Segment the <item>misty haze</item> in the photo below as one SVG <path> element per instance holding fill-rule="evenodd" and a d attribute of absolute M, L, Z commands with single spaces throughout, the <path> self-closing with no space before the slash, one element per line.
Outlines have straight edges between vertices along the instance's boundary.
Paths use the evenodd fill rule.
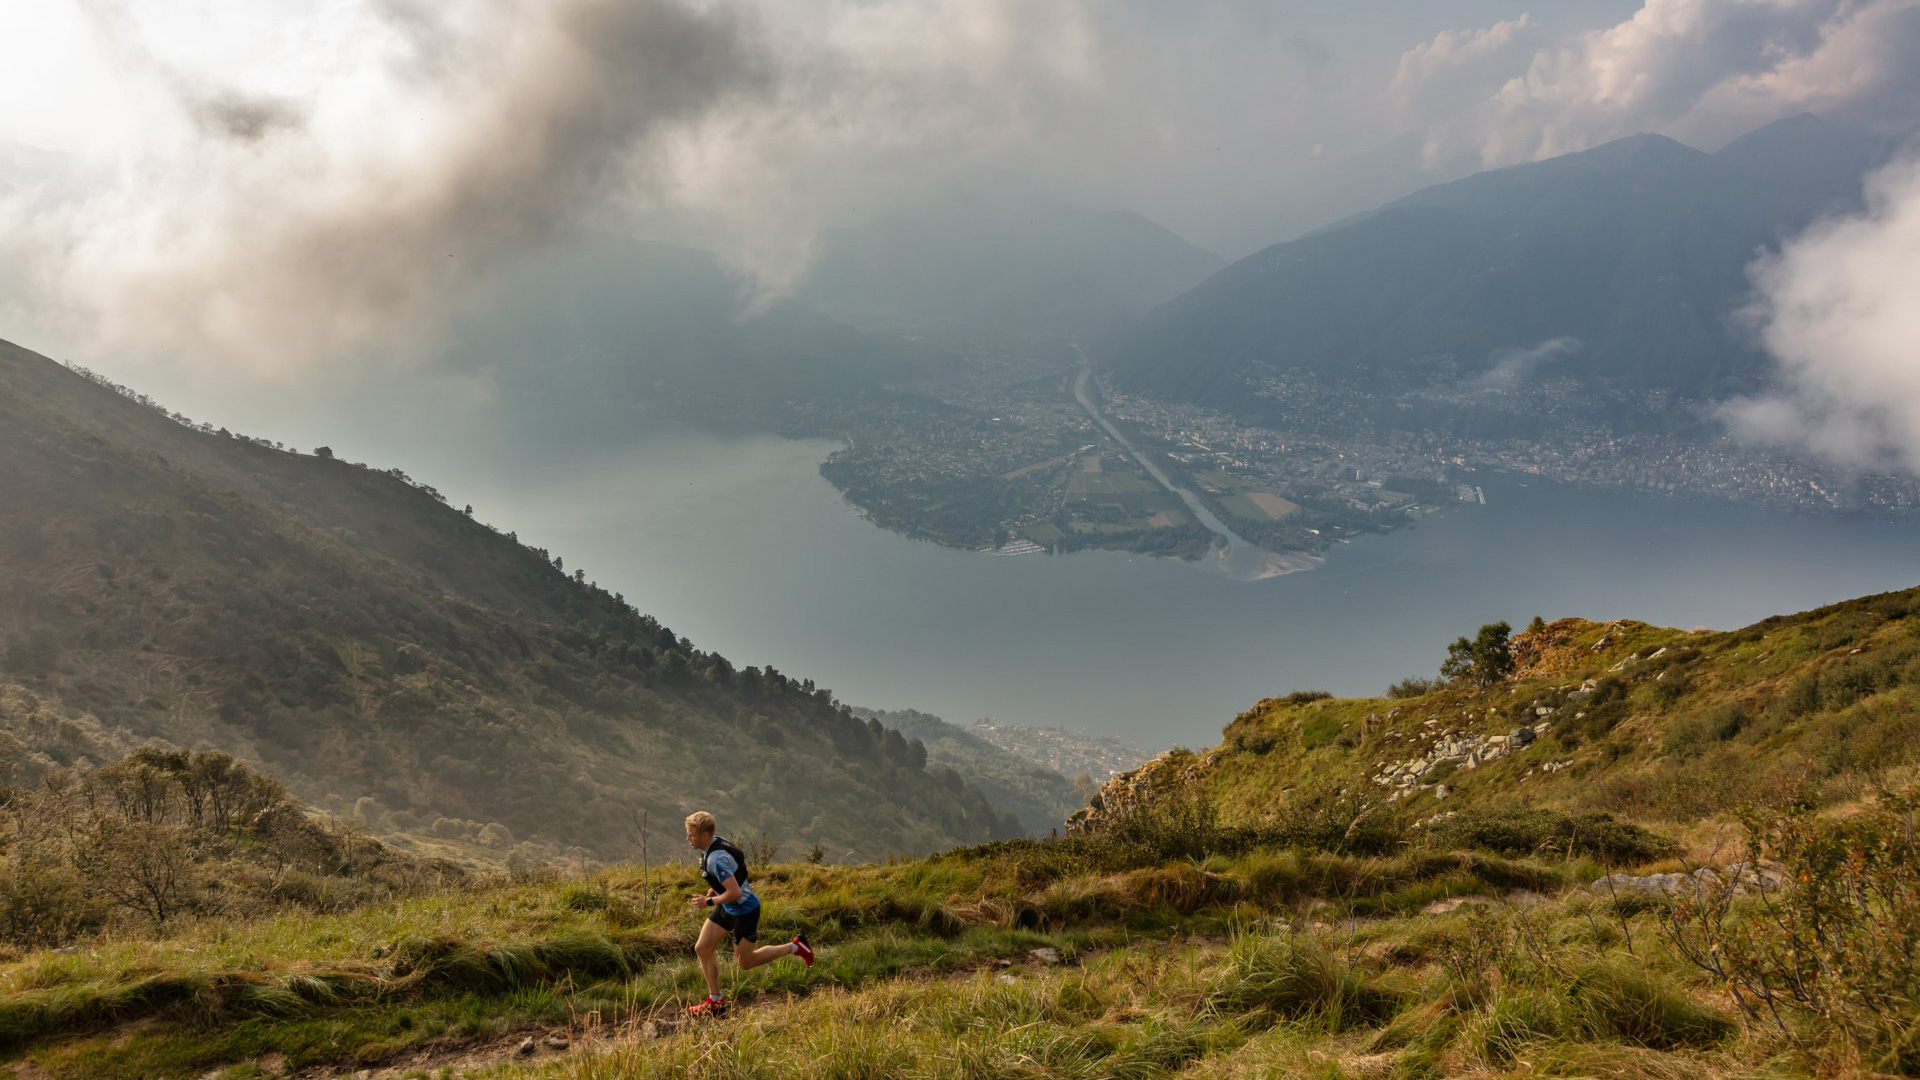
<path fill-rule="evenodd" d="M 232 10 L 175 0 L 61 0 L 0 11 L 0 1068 L 20 1077 L 1920 1076 L 1920 847 L 1920 6 L 1909 0 L 1584 0 L 1539 11 L 1495 3 L 999 0 L 270 1 Z"/>

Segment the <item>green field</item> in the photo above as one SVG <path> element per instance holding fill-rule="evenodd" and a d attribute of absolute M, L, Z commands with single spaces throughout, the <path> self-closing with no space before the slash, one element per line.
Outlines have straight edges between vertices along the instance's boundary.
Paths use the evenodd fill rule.
<path fill-rule="evenodd" d="M 1298 514 L 1300 509 L 1297 504 L 1271 493 L 1255 491 L 1239 493 L 1223 497 L 1220 502 L 1231 514 L 1251 521 L 1272 523 L 1285 520 Z"/>
<path fill-rule="evenodd" d="M 1036 543 L 1046 546 L 1050 546 L 1065 539 L 1067 534 L 1051 524 L 1042 522 L 1027 526 L 1023 531 L 1026 538 Z"/>

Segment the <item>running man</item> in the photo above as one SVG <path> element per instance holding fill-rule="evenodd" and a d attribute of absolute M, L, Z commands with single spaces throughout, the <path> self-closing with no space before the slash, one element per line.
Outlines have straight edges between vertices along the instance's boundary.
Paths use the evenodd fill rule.
<path fill-rule="evenodd" d="M 789 943 L 756 947 L 762 905 L 746 882 L 749 875 L 740 849 L 716 835 L 716 821 L 710 813 L 700 810 L 684 819 L 687 844 L 701 852 L 701 871 L 709 886 L 709 893 L 691 898 L 693 907 L 712 909 L 694 948 L 709 991 L 707 998 L 687 1010 L 697 1017 L 723 1014 L 728 1006 L 720 987 L 718 954 L 721 943 L 729 935 L 733 936 L 737 966 L 742 972 L 792 954 L 811 967 L 815 957 L 803 935 L 796 935 Z"/>

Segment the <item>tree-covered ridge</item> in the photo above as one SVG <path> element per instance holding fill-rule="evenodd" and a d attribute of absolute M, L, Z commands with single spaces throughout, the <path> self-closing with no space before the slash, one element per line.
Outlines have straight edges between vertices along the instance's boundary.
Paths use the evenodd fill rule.
<path fill-rule="evenodd" d="M 0 728 L 14 733 L 25 771 L 102 756 L 78 737 L 41 741 L 27 715 L 53 712 L 120 747 L 152 738 L 183 747 L 219 748 L 264 765 L 306 799 L 356 814 L 370 829 L 491 841 L 501 853 L 611 855 L 625 851 L 636 810 L 660 823 L 705 805 L 736 830 L 864 857 L 1004 835 L 1015 827 L 954 774 L 926 772 L 923 747 L 851 716 L 824 687 L 700 650 L 546 552 L 532 550 L 391 473 L 196 429 L 12 345 L 0 346 L 0 680 Z"/>
<path fill-rule="evenodd" d="M 930 762 L 951 768 L 987 794 L 997 808 L 1018 818 L 1026 832 L 1038 834 L 1057 828 L 1082 805 L 1090 787 L 1041 764 L 1026 759 L 979 736 L 975 730 L 955 725 L 931 714 L 909 709 L 882 711 L 855 709 L 855 714 L 879 722 L 926 747 Z"/>

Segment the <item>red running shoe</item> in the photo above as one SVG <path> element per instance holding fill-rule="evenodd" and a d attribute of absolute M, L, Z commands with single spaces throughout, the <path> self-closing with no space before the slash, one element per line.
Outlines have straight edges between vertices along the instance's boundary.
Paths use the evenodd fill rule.
<path fill-rule="evenodd" d="M 815 954 L 806 941 L 803 935 L 796 935 L 792 940 L 795 955 L 799 957 L 807 967 L 813 966 L 815 959 Z"/>
<path fill-rule="evenodd" d="M 728 1008 L 726 1000 L 709 996 L 701 1002 L 689 1007 L 687 1011 L 692 1017 L 716 1017 L 724 1014 Z"/>

